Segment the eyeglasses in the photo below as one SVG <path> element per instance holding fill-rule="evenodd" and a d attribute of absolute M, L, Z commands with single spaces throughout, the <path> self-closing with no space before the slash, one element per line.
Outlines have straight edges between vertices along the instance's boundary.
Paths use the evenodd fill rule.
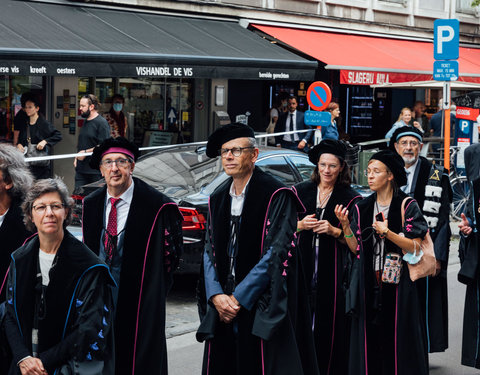
<path fill-rule="evenodd" d="M 405 147 L 409 145 L 412 147 L 416 147 L 420 144 L 419 143 L 418 141 L 407 141 L 405 140 L 398 143 L 403 147 Z"/>
<path fill-rule="evenodd" d="M 247 147 L 236 147 L 228 149 L 229 148 L 224 148 L 220 149 L 220 153 L 222 157 L 222 158 L 226 158 L 228 154 L 228 152 L 231 152 L 234 157 L 239 157 L 242 153 L 244 149 L 252 149 L 255 147 L 249 146 Z"/>
<path fill-rule="evenodd" d="M 122 167 L 123 168 L 127 166 L 129 162 L 129 160 L 125 158 L 126 159 L 122 159 L 112 160 L 108 159 L 101 161 L 101 165 L 106 168 L 108 169 L 112 168 L 114 164 L 118 167 Z"/>
<path fill-rule="evenodd" d="M 377 176 L 384 172 L 387 172 L 387 170 L 374 170 L 366 169 L 368 170 L 364 170 L 364 176 L 367 177 L 371 174 L 373 173 L 374 176 Z"/>
<path fill-rule="evenodd" d="M 50 204 L 40 204 L 33 206 L 33 210 L 36 212 L 41 214 L 45 212 L 48 206 L 49 207 L 50 207 L 53 212 L 57 212 L 61 210 L 65 207 L 65 205 L 61 203 L 54 203 Z"/>
<path fill-rule="evenodd" d="M 336 164 L 331 164 L 322 163 L 318 164 L 319 169 L 324 169 L 328 168 L 331 169 L 335 169 L 339 166 Z"/>

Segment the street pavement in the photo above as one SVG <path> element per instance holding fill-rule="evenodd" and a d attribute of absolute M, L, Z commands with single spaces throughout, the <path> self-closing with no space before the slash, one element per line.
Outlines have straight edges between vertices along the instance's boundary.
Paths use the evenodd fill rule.
<path fill-rule="evenodd" d="M 194 297 L 196 281 L 194 277 L 187 278 L 181 276 L 176 279 L 178 286 L 169 297 L 167 303 L 167 317 L 166 327 L 169 370 L 169 375 L 192 375 L 201 374 L 201 368 L 203 352 L 203 345 L 198 343 L 195 339 L 195 331 L 198 326 L 198 314 Z M 465 294 L 465 286 L 457 281 L 457 274 L 460 268 L 458 256 L 458 236 L 457 223 L 452 223 L 451 226 L 454 233 L 451 243 L 448 277 L 449 295 L 449 349 L 443 353 L 430 354 L 430 375 L 480 375 L 480 370 L 460 365 L 464 302 Z"/>

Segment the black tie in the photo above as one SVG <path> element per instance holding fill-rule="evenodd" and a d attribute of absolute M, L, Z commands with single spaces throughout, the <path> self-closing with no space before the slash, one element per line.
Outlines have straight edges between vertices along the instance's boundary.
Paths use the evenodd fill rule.
<path fill-rule="evenodd" d="M 294 120 L 293 113 L 290 113 L 290 131 L 294 131 L 296 130 L 294 124 Z M 290 138 L 291 142 L 294 142 L 294 134 L 290 134 Z"/>

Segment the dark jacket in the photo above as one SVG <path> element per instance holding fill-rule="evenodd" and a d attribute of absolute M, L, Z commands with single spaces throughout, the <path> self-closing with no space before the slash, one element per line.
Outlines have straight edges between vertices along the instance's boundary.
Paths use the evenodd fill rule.
<path fill-rule="evenodd" d="M 311 321 L 308 309 L 303 308 L 308 304 L 300 260 L 294 240 L 297 217 L 297 212 L 302 207 L 294 193 L 277 180 L 256 167 L 248 185 L 240 222 L 235 273 L 235 286 L 240 284 L 269 250 L 270 258 L 266 273 L 268 282 L 251 309 L 242 308 L 232 325 L 220 322 L 217 311 L 211 302 L 207 302 L 203 283 L 200 284 L 199 300 L 201 324 L 197 334 L 197 340 L 206 342 L 202 373 L 212 375 L 217 374 L 248 375 L 318 374 L 311 329 Z M 231 200 L 229 190 L 233 179 L 229 178 L 211 194 L 209 205 L 208 230 L 206 236 L 206 253 L 214 267 L 223 291 L 227 288 L 227 276 L 229 272 L 227 250 L 230 234 Z M 237 327 L 238 333 L 233 335 L 233 327 Z"/>
<path fill-rule="evenodd" d="M 24 129 L 20 131 L 19 136 L 18 142 L 24 146 L 24 148 L 28 144 L 27 140 L 28 136 L 27 131 L 27 126 L 29 127 L 29 130 L 32 144 L 37 144 L 42 141 L 45 140 L 50 148 L 62 140 L 62 133 L 58 130 L 42 116 L 39 116 L 36 123 L 34 125 L 26 125 Z"/>
<path fill-rule="evenodd" d="M 65 231 L 64 238 L 58 250 L 56 258 L 50 272 L 50 282 L 45 291 L 45 318 L 38 320 L 39 357 L 48 373 L 52 374 L 57 370 L 70 366 L 74 370 L 75 363 L 97 362 L 102 370 L 93 374 L 113 375 L 113 362 L 111 320 L 112 299 L 109 285 L 114 283 L 108 271 L 108 267 L 102 262 L 83 244 L 72 236 L 69 232 Z M 32 355 L 32 331 L 35 309 L 39 243 L 38 235 L 12 254 L 12 259 L 7 287 L 7 311 L 5 325 L 7 336 L 13 355 L 13 360 L 8 374 L 21 374 L 17 364 L 21 359 Z"/>
<path fill-rule="evenodd" d="M 167 374 L 167 360 L 165 330 L 165 299 L 173 281 L 172 273 L 178 263 L 182 248 L 182 217 L 176 204 L 169 198 L 141 180 L 134 177 L 134 187 L 133 196 L 125 227 L 123 253 L 118 298 L 115 317 L 116 374 L 145 374 L 150 373 Z M 84 242 L 98 255 L 101 238 L 106 194 L 106 186 L 90 194 L 84 199 L 83 222 Z"/>
<path fill-rule="evenodd" d="M 285 132 L 287 119 L 290 115 L 290 112 L 283 112 L 279 114 L 279 116 L 275 128 L 275 132 Z M 301 130 L 310 129 L 310 126 L 305 125 L 304 120 L 304 113 L 297 110 L 296 113 L 296 126 L 297 130 Z M 298 133 L 299 141 L 306 139 L 307 143 L 311 143 L 313 135 L 313 129 L 308 132 Z M 280 144 L 283 139 L 284 135 L 276 136 L 276 145 Z M 291 128 L 290 131 L 294 131 Z"/>

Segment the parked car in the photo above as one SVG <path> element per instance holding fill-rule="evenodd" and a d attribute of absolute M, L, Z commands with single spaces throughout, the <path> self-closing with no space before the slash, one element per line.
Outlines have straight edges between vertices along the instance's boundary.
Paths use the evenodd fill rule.
<path fill-rule="evenodd" d="M 181 260 L 179 272 L 186 273 L 198 273 L 204 245 L 205 230 L 209 195 L 228 177 L 223 171 L 220 158 L 212 159 L 208 158 L 205 153 L 205 146 L 186 145 L 177 145 L 173 147 L 152 152 L 140 157 L 135 166 L 134 175 L 170 197 L 178 203 L 180 210 L 184 217 L 183 227 L 184 245 L 184 253 Z M 310 163 L 306 154 L 284 149 L 261 146 L 259 156 L 256 165 L 266 172 L 281 180 L 287 186 L 309 179 L 315 166 Z M 75 191 L 72 197 L 76 200 L 74 212 L 74 225 L 81 225 L 82 199 L 88 194 L 104 185 L 104 179 L 97 182 L 83 186 Z"/>

